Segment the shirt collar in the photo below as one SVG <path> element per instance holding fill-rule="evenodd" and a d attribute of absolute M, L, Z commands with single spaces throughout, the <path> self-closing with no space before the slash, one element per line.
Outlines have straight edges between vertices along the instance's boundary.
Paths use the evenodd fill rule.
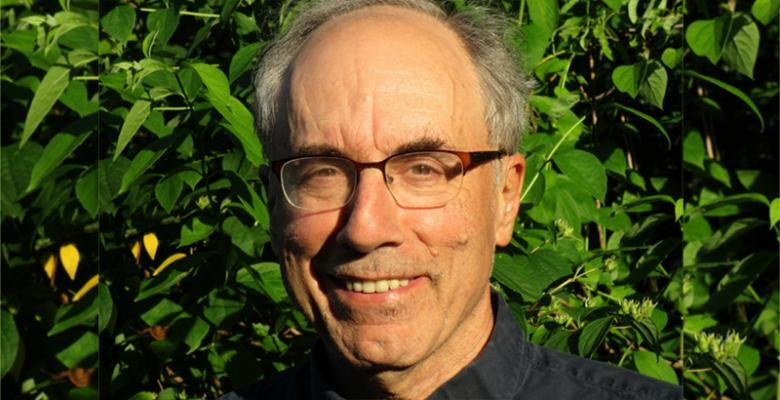
<path fill-rule="evenodd" d="M 464 398 L 510 398 L 516 393 L 524 381 L 529 371 L 529 346 L 503 298 L 492 292 L 491 297 L 495 319 L 494 328 L 486 345 L 477 357 L 455 376 L 437 389 L 428 399 Z M 310 366 L 312 399 L 343 400 L 342 396 L 338 395 L 329 377 L 327 361 L 322 343 L 318 342 L 313 351 Z"/>

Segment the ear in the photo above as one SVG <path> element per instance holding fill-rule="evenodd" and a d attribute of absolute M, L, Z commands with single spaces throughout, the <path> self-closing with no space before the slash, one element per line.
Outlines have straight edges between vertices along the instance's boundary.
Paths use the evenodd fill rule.
<path fill-rule="evenodd" d="M 502 163 L 502 174 L 497 190 L 498 194 L 495 233 L 495 243 L 499 246 L 506 246 L 511 240 L 515 224 L 515 220 L 518 215 L 525 171 L 525 158 L 520 154 L 516 153 L 505 157 Z"/>

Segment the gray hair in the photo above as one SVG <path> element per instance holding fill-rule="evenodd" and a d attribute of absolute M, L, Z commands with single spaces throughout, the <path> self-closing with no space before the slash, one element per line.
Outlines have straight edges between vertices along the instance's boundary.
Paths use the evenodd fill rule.
<path fill-rule="evenodd" d="M 314 31 L 326 22 L 342 15 L 370 6 L 393 6 L 417 11 L 434 18 L 456 33 L 464 45 L 474 65 L 480 83 L 485 114 L 485 121 L 489 129 L 489 142 L 510 154 L 516 151 L 520 141 L 522 132 L 526 129 L 528 117 L 527 97 L 534 84 L 520 70 L 518 56 L 506 48 L 503 35 L 507 25 L 504 18 L 479 7 L 471 6 L 462 11 L 449 15 L 438 5 L 430 0 L 327 0 L 314 2 L 305 7 L 293 20 L 288 30 L 269 47 L 254 75 L 256 128 L 260 135 L 267 155 L 274 135 L 284 128 L 282 118 L 286 112 L 290 69 L 300 50 Z"/>

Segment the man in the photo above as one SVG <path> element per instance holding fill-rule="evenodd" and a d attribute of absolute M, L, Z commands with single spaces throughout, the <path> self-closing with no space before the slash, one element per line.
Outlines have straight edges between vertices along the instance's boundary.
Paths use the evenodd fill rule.
<path fill-rule="evenodd" d="M 505 49 L 490 16 L 482 14 L 447 16 L 434 4 L 424 0 L 320 1 L 302 12 L 285 35 L 267 53 L 256 75 L 258 127 L 272 163 L 268 191 L 273 222 L 272 243 L 281 260 L 287 291 L 322 336 L 308 363 L 227 395 L 224 399 L 309 398 L 458 398 L 605 399 L 614 398 L 669 399 L 681 397 L 676 388 L 621 369 L 540 348 L 525 341 L 502 300 L 491 293 L 489 285 L 495 246 L 505 246 L 511 239 L 523 181 L 524 158 L 515 151 L 527 117 L 525 99 L 530 85 L 516 69 L 516 62 Z"/>

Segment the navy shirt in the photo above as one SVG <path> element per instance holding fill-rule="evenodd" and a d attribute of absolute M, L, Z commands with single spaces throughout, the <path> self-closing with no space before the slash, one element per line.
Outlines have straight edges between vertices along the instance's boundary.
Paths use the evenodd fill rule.
<path fill-rule="evenodd" d="M 479 356 L 455 376 L 437 389 L 428 399 L 563 399 L 591 400 L 631 399 L 638 400 L 674 400 L 683 399 L 681 387 L 662 382 L 622 368 L 545 348 L 528 342 L 501 297 L 493 293 L 495 320 L 494 329 L 488 342 Z M 308 362 L 223 396 L 220 400 L 300 399 L 342 400 L 328 376 L 328 367 L 322 343 L 317 343 Z"/>

